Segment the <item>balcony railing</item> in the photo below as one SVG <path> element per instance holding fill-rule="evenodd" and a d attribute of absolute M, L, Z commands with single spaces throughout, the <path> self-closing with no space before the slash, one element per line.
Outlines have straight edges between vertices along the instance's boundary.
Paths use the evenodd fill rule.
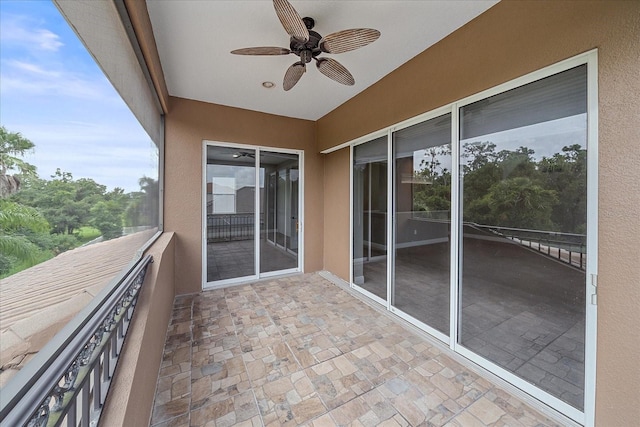
<path fill-rule="evenodd" d="M 97 425 L 133 313 L 144 279 L 147 267 L 153 259 L 148 255 L 139 261 L 119 280 L 115 281 L 73 320 L 27 365 L 3 388 L 0 409 L 0 425 L 5 426 L 80 426 L 87 427 Z"/>
<path fill-rule="evenodd" d="M 584 270 L 586 269 L 586 235 L 580 234 L 537 230 L 523 229 L 487 225 L 469 224 L 475 227 L 505 238 L 562 262 Z"/>
<path fill-rule="evenodd" d="M 240 214 L 207 214 L 207 243 L 241 240 L 249 240 L 254 238 L 255 230 L 255 214 L 251 213 L 244 213 Z"/>

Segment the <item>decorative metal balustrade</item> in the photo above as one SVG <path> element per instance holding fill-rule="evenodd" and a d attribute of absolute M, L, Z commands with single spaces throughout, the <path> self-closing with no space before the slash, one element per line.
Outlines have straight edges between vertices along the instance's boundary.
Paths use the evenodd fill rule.
<path fill-rule="evenodd" d="M 254 238 L 255 230 L 255 215 L 252 213 L 245 213 L 241 214 L 207 214 L 207 243 L 241 240 L 249 240 Z"/>
<path fill-rule="evenodd" d="M 153 258 L 148 255 L 135 264 L 125 275 L 102 293 L 71 322 L 26 366 L 2 390 L 2 399 L 0 407 L 0 425 L 10 427 L 78 426 L 87 427 L 97 425 L 136 304 L 144 279 L 147 267 Z"/>

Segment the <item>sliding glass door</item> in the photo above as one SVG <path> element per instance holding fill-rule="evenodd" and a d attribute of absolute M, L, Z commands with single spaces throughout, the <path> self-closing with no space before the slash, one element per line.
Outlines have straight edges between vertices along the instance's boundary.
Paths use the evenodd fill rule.
<path fill-rule="evenodd" d="M 388 129 L 386 135 L 352 146 L 352 286 L 406 320 L 448 344 L 450 348 L 581 423 L 594 395 L 594 351 L 596 258 L 591 250 L 597 231 L 595 226 L 597 165 L 593 158 L 596 141 L 593 129 L 595 97 L 592 62 L 578 58 L 531 78 L 474 96 L 427 115 Z"/>
<path fill-rule="evenodd" d="M 263 187 L 264 194 L 261 194 L 261 212 L 265 213 L 261 225 L 260 248 L 261 257 L 260 272 L 263 273 L 296 268 L 298 264 L 298 236 L 299 224 L 298 211 L 299 171 L 297 154 L 276 153 L 261 151 L 261 172 L 268 181 L 267 185 Z"/>
<path fill-rule="evenodd" d="M 354 200 L 353 211 L 353 283 L 378 298 L 386 301 L 387 293 L 387 176 L 388 167 L 387 138 L 383 137 L 353 148 L 353 196 Z"/>
<path fill-rule="evenodd" d="M 394 178 L 395 183 L 394 214 L 394 254 L 391 302 L 392 306 L 441 333 L 448 335 L 449 331 L 451 220 L 451 115 L 446 114 L 398 131 L 393 134 Z"/>
<path fill-rule="evenodd" d="M 587 202 L 587 101 L 586 64 L 512 90 L 463 106 L 460 110 L 460 145 L 462 221 L 459 343 L 491 362 L 546 391 L 578 409 L 583 410 L 584 390 L 586 246 Z"/>
<path fill-rule="evenodd" d="M 229 147 L 214 145 L 206 145 L 205 219 L 205 281 L 208 286 L 222 285 L 254 279 L 262 276 L 301 270 L 299 253 L 300 227 L 299 212 L 300 190 L 300 162 L 298 153 L 277 152 L 243 147 Z"/>

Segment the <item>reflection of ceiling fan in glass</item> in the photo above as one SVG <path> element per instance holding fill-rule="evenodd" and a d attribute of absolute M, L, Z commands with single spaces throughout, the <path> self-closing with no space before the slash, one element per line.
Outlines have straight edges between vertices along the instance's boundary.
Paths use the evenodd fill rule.
<path fill-rule="evenodd" d="M 292 89 L 306 71 L 306 64 L 315 59 L 318 70 L 326 76 L 339 83 L 350 86 L 355 84 L 355 80 L 349 71 L 341 64 L 332 58 L 318 57 L 322 53 L 336 54 L 351 51 L 367 45 L 378 39 L 381 33 L 377 30 L 365 28 L 349 29 L 336 32 L 323 37 L 312 29 L 316 22 L 310 17 L 301 18 L 291 4 L 286 0 L 273 0 L 274 7 L 277 15 L 285 30 L 290 36 L 290 48 L 272 47 L 252 47 L 234 50 L 230 53 L 241 55 L 283 55 L 294 54 L 301 59 L 288 68 L 285 74 L 283 83 L 284 91 Z"/>
<path fill-rule="evenodd" d="M 235 153 L 234 153 L 232 157 L 238 159 L 236 158 L 246 157 L 255 158 L 255 154 L 250 152 L 239 151 Z"/>

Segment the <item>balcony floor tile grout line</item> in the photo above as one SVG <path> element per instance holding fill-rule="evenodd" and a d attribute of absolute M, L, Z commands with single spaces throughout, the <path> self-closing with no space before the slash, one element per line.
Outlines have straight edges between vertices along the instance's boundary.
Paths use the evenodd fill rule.
<path fill-rule="evenodd" d="M 253 382 L 250 375 L 248 375 L 249 370 L 246 361 L 244 357 L 241 357 L 245 371 L 247 374 L 251 390 L 250 390 L 253 397 L 253 401 L 258 409 L 258 414 L 260 418 L 261 426 L 265 427 L 265 423 L 263 417 L 257 397 L 255 393 Z M 230 310 L 229 309 L 229 313 L 234 330 L 234 334 L 240 343 L 240 338 L 238 334 L 238 327 Z M 228 306 L 227 294 L 226 289 L 230 289 L 228 288 L 222 289 L 225 301 L 225 305 L 228 310 L 229 304 Z M 241 352 L 243 352 L 241 345 Z"/>
<path fill-rule="evenodd" d="M 282 334 L 282 330 L 274 321 L 270 311 L 264 303 L 262 299 L 256 290 L 256 288 L 252 283 L 251 288 L 258 299 L 261 303 L 265 310 L 272 324 L 276 329 L 282 341 L 286 346 L 300 368 L 300 371 L 304 373 L 305 377 L 311 382 L 311 380 L 306 373 L 305 369 L 294 352 L 292 350 L 289 343 Z M 313 421 L 313 420 L 323 416 L 328 413 L 334 422 L 336 421 L 331 417 L 329 408 L 322 398 L 319 395 L 318 397 L 325 408 L 326 412 L 315 417 L 313 419 L 307 420 L 305 424 Z"/>

